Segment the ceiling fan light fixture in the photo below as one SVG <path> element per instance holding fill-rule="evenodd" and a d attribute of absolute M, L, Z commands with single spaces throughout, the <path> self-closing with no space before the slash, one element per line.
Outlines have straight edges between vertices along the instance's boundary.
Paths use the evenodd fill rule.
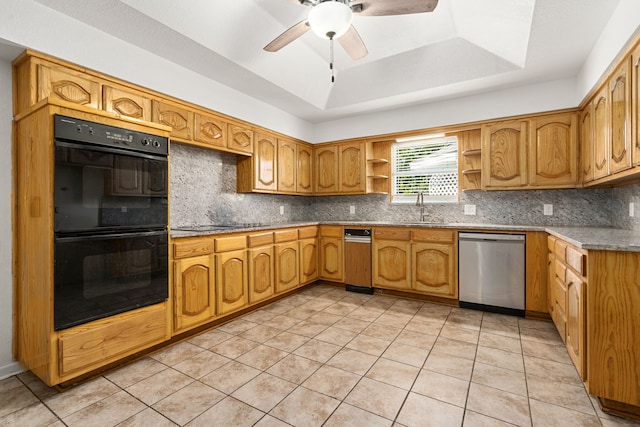
<path fill-rule="evenodd" d="M 351 8 L 346 4 L 339 0 L 328 0 L 320 3 L 311 9 L 308 16 L 308 21 L 310 26 L 314 33 L 323 38 L 327 39 L 334 38 L 338 38 L 344 34 L 350 28 L 353 16 Z"/>

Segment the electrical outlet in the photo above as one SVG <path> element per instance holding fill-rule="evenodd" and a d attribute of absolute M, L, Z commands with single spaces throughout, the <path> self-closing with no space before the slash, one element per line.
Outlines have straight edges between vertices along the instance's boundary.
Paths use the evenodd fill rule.
<path fill-rule="evenodd" d="M 280 206 L 280 215 L 284 215 L 284 206 Z"/>
<path fill-rule="evenodd" d="M 465 204 L 464 207 L 464 214 L 467 215 L 476 215 L 476 205 L 470 204 Z"/>
<path fill-rule="evenodd" d="M 552 216 L 553 214 L 553 205 L 551 204 L 544 204 L 543 207 L 543 214 L 547 216 Z"/>
<path fill-rule="evenodd" d="M 353 215 L 355 214 L 355 206 L 351 205 L 349 211 L 350 214 Z"/>
<path fill-rule="evenodd" d="M 635 215 L 635 207 L 634 202 L 630 202 L 629 205 L 629 215 L 630 217 L 634 217 Z"/>

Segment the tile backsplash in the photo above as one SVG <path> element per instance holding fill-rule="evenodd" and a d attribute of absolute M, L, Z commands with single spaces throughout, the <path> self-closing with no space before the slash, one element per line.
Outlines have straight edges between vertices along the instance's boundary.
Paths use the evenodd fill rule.
<path fill-rule="evenodd" d="M 420 208 L 414 204 L 403 205 L 391 204 L 387 195 L 332 196 L 315 197 L 236 193 L 236 155 L 179 144 L 172 144 L 171 149 L 171 227 L 200 224 L 245 223 L 277 224 L 291 221 L 318 220 L 408 222 L 419 222 Z M 461 194 L 460 203 L 425 204 L 425 221 L 436 222 L 574 226 L 614 226 L 622 228 L 640 228 L 638 217 L 628 218 L 628 201 L 634 201 L 640 204 L 640 184 L 616 189 L 540 190 L 518 191 L 466 192 Z M 464 214 L 464 204 L 476 205 L 476 216 Z M 543 204 L 553 204 L 553 215 L 546 217 L 543 213 Z M 280 206 L 284 207 L 284 213 L 280 214 Z M 349 213 L 352 205 L 356 213 Z M 640 205 L 636 209 L 640 217 Z"/>

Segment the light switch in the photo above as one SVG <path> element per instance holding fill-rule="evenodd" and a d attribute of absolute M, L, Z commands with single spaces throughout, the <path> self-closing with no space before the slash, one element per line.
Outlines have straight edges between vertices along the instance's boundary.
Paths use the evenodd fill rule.
<path fill-rule="evenodd" d="M 353 215 L 355 214 L 355 206 L 351 205 L 349 211 L 350 214 Z"/>
<path fill-rule="evenodd" d="M 629 205 L 629 215 L 630 217 L 634 217 L 635 215 L 635 207 L 634 202 L 630 202 Z"/>
<path fill-rule="evenodd" d="M 284 215 L 284 206 L 281 205 L 280 208 L 280 215 Z"/>
<path fill-rule="evenodd" d="M 544 204 L 543 207 L 543 211 L 544 215 L 548 216 L 552 216 L 553 214 L 553 205 L 551 204 Z"/>
<path fill-rule="evenodd" d="M 467 215 L 476 215 L 476 205 L 470 204 L 465 204 L 464 207 L 464 214 Z"/>

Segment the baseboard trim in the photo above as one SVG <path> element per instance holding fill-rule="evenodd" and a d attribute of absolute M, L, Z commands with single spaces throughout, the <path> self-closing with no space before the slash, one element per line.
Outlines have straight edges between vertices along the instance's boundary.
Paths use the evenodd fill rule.
<path fill-rule="evenodd" d="M 19 362 L 14 361 L 0 367 L 0 381 L 14 375 L 25 372 L 25 369 L 21 366 Z"/>

